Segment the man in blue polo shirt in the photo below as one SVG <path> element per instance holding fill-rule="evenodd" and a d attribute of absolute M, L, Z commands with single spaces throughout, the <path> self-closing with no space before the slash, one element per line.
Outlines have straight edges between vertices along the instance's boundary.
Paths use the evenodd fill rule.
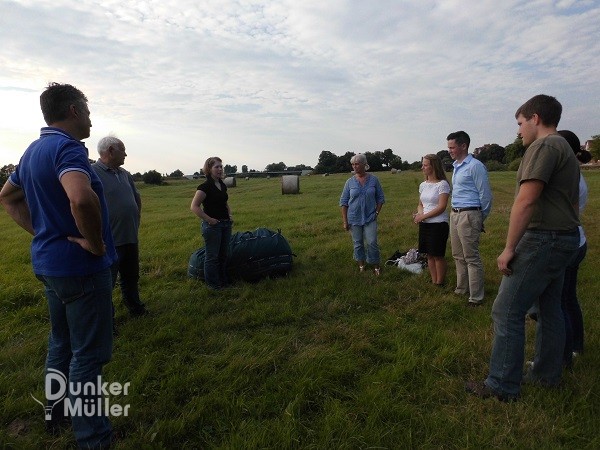
<path fill-rule="evenodd" d="M 448 135 L 447 140 L 450 157 L 454 159 L 453 168 L 450 225 L 450 231 L 452 254 L 455 262 L 457 279 L 455 293 L 461 295 L 469 293 L 468 306 L 478 306 L 483 303 L 484 295 L 484 272 L 479 250 L 480 235 L 483 230 L 483 223 L 491 211 L 492 201 L 492 195 L 486 167 L 469 153 L 470 137 L 465 131 L 458 131 Z"/>
<path fill-rule="evenodd" d="M 86 383 L 97 383 L 103 367 L 112 357 L 112 292 L 110 267 L 117 260 L 101 183 L 90 165 L 87 150 L 80 140 L 89 137 L 91 125 L 87 99 L 83 93 L 71 85 L 51 83 L 40 96 L 40 104 L 47 127 L 42 128 L 40 138 L 32 143 L 24 153 L 16 169 L 0 191 L 0 202 L 17 224 L 33 235 L 31 254 L 33 269 L 36 276 L 45 286 L 51 325 L 46 363 L 47 388 L 46 395 L 52 418 L 46 424 L 49 431 L 56 432 L 60 423 L 69 420 L 65 403 L 51 400 L 57 392 L 56 379 L 47 375 L 59 372 L 67 379 L 69 385 L 82 387 Z M 112 438 L 112 427 L 105 412 L 87 416 L 81 412 L 70 417 L 78 446 L 82 448 L 96 448 L 110 445 Z M 69 405 L 98 403 L 98 395 L 84 395 L 76 389 L 68 389 Z"/>

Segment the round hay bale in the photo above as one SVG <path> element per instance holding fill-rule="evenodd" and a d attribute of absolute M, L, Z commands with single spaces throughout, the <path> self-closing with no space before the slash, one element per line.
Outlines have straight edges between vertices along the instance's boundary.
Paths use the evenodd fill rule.
<path fill-rule="evenodd" d="M 281 179 L 282 191 L 282 195 L 289 194 L 299 194 L 299 175 L 283 175 Z"/>
<path fill-rule="evenodd" d="M 235 187 L 236 185 L 236 177 L 226 177 L 223 181 L 228 188 Z"/>
<path fill-rule="evenodd" d="M 267 174 L 266 179 L 270 179 L 271 177 L 272 176 L 268 175 Z"/>
<path fill-rule="evenodd" d="M 392 167 L 391 172 L 392 174 L 396 174 L 397 173 L 397 169 L 393 168 Z"/>
<path fill-rule="evenodd" d="M 247 176 L 245 178 L 246 182 L 247 181 L 251 178 Z"/>
<path fill-rule="evenodd" d="M 329 173 L 325 173 L 321 176 L 325 177 L 329 176 Z"/>

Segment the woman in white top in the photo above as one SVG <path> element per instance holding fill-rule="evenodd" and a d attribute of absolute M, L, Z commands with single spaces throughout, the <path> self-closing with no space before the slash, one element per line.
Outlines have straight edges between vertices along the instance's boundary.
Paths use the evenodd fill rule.
<path fill-rule="evenodd" d="M 446 177 L 440 157 L 434 154 L 427 154 L 422 159 L 422 169 L 425 179 L 419 186 L 420 197 L 417 209 L 417 213 L 413 215 L 414 222 L 419 225 L 419 253 L 427 253 L 428 266 L 432 281 L 436 285 L 443 287 L 447 270 L 447 263 L 445 259 L 446 246 L 449 233 L 449 215 L 447 211 L 448 201 L 451 189 Z"/>

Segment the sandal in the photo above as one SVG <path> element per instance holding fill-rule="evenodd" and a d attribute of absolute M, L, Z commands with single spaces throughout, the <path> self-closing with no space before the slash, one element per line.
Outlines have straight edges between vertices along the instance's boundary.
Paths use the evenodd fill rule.
<path fill-rule="evenodd" d="M 379 268 L 374 268 L 374 273 L 376 276 L 380 276 L 381 272 L 381 269 Z"/>

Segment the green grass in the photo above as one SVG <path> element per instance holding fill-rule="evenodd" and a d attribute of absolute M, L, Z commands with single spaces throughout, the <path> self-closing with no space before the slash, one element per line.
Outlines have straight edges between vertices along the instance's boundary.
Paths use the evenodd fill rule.
<path fill-rule="evenodd" d="M 493 338 L 490 311 L 500 279 L 495 260 L 503 247 L 515 180 L 515 172 L 490 173 L 495 199 L 481 244 L 486 273 L 486 302 L 484 308 L 465 308 L 466 299 L 453 295 L 453 262 L 449 263 L 448 286 L 444 291 L 430 285 L 428 274 L 414 275 L 389 267 L 378 279 L 371 273 L 359 274 L 352 258 L 351 240 L 342 227 L 338 201 L 346 175 L 301 177 L 300 194 L 282 196 L 280 179 L 240 179 L 229 195 L 237 232 L 264 226 L 282 230 L 297 257 L 289 277 L 252 284 L 239 283 L 235 289 L 214 293 L 200 282 L 187 279 L 187 262 L 192 252 L 202 244 L 198 219 L 188 210 L 197 182 L 176 182 L 160 187 L 140 185 L 144 208 L 140 238 L 142 265 L 141 293 L 152 315 L 130 320 L 115 290 L 119 335 L 115 340 L 113 360 L 105 367 L 105 382 L 132 382 L 128 397 L 111 398 L 112 403 L 131 404 L 129 416 L 114 418 L 112 423 L 125 434 L 118 448 L 599 448 L 598 419 L 600 415 L 598 333 L 600 279 L 594 274 L 598 253 L 600 172 L 585 172 L 591 195 L 583 219 L 589 241 L 589 252 L 580 270 L 580 297 L 586 321 L 586 354 L 576 360 L 573 374 L 566 374 L 560 389 L 524 388 L 522 401 L 512 404 L 480 400 L 464 393 L 464 379 L 484 379 Z M 44 433 L 42 409 L 29 396 L 43 397 L 43 371 L 49 325 L 42 287 L 32 274 L 29 259 L 29 237 L 2 212 L 0 216 L 2 267 L 0 274 L 0 444 L 9 448 L 62 448 L 75 445 L 71 431 L 53 439 Z M 417 245 L 417 229 L 410 217 L 416 206 L 421 173 L 379 174 L 387 201 L 380 216 L 379 236 L 383 257 Z M 532 356 L 533 326 L 528 326 L 527 356 Z"/>

